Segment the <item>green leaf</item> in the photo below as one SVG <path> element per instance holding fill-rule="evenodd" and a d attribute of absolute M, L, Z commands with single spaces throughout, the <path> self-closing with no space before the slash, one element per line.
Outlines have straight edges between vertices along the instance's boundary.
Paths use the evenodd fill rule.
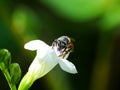
<path fill-rule="evenodd" d="M 11 82 L 13 84 L 17 84 L 19 81 L 21 77 L 21 71 L 20 67 L 18 63 L 12 63 L 10 66 L 10 70 Z"/>

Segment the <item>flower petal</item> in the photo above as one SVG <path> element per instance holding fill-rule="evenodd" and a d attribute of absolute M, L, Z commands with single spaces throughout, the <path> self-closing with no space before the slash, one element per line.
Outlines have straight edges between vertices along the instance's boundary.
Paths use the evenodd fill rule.
<path fill-rule="evenodd" d="M 51 69 L 57 65 L 59 60 L 56 54 L 52 48 L 50 47 L 52 46 L 47 45 L 47 44 L 40 40 L 35 40 L 31 41 L 25 44 L 25 48 L 31 50 L 36 50 L 37 53 L 35 58 L 29 68 L 29 71 L 27 72 L 32 72 L 30 73 L 34 74 L 34 78 L 35 80 L 43 76 L 48 73 Z"/>
<path fill-rule="evenodd" d="M 36 57 L 33 61 L 29 68 L 29 71 L 27 72 L 31 72 L 32 75 L 34 75 L 34 80 L 36 80 L 40 78 L 46 74 L 55 67 L 58 63 L 57 62 L 51 63 L 52 62 L 47 62 L 43 60 L 38 57 Z M 50 57 L 50 59 L 51 59 L 51 58 Z"/>
<path fill-rule="evenodd" d="M 77 74 L 77 71 L 75 65 L 69 61 L 65 59 L 59 59 L 59 64 L 62 69 L 67 72 L 75 74 L 76 72 Z"/>
<path fill-rule="evenodd" d="M 24 48 L 30 50 L 34 50 L 41 49 L 43 52 L 46 48 L 47 49 L 51 46 L 48 45 L 44 42 L 40 40 L 33 40 L 29 42 L 24 45 Z M 44 50 L 43 51 L 43 49 L 44 49 Z"/>

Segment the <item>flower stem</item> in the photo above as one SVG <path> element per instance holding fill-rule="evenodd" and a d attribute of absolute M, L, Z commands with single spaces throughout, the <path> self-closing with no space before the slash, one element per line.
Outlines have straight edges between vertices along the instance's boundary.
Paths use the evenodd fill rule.
<path fill-rule="evenodd" d="M 10 75 L 8 71 L 8 69 L 3 69 L 5 70 L 2 70 L 5 77 L 11 90 L 17 90 L 15 85 L 11 83 L 11 79 Z"/>
<path fill-rule="evenodd" d="M 19 85 L 18 90 L 27 90 L 31 87 L 35 80 L 34 79 L 34 74 L 32 74 L 28 72 L 26 74 L 22 79 Z"/>

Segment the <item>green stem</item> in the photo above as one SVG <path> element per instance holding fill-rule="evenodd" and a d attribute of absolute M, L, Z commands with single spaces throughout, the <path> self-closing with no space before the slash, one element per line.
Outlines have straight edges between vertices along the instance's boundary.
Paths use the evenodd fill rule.
<path fill-rule="evenodd" d="M 17 90 L 15 85 L 13 84 L 11 84 L 11 78 L 9 73 L 7 69 L 5 69 L 3 70 L 3 74 L 4 74 L 7 81 L 11 90 Z"/>

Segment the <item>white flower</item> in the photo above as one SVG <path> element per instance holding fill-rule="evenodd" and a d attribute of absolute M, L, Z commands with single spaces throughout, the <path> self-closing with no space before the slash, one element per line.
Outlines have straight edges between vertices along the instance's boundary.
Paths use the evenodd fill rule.
<path fill-rule="evenodd" d="M 65 59 L 60 59 L 62 58 L 58 57 L 56 53 L 52 47 L 48 45 L 44 42 L 40 40 L 35 40 L 31 41 L 25 44 L 24 48 L 30 50 L 34 51 L 35 50 L 37 51 L 36 56 L 29 68 L 27 73 L 25 77 L 23 78 L 22 83 L 22 85 L 21 83 L 18 90 L 27 89 L 26 87 L 24 88 L 22 87 L 26 84 L 23 83 L 31 80 L 31 82 L 28 82 L 28 86 L 31 86 L 34 81 L 38 79 L 46 74 L 51 70 L 58 64 L 60 65 L 61 69 L 65 71 L 73 74 L 77 73 L 77 71 L 75 65 L 69 61 Z M 31 85 L 29 85 L 30 83 Z M 28 79 L 30 80 L 27 80 Z"/>
<path fill-rule="evenodd" d="M 55 52 L 51 47 L 52 46 L 47 45 L 47 44 L 40 40 L 35 40 L 31 41 L 25 44 L 24 48 L 30 50 L 36 50 L 37 52 L 37 54 L 34 60 L 29 68 L 29 71 L 34 71 L 35 74 L 36 72 L 35 76 L 36 74 L 36 79 L 46 74 L 47 73 L 54 67 L 59 63 L 60 67 L 65 71 L 71 73 L 77 73 L 77 71 L 74 65 L 75 64 L 73 64 L 69 61 L 64 59 L 60 59 Z"/>

